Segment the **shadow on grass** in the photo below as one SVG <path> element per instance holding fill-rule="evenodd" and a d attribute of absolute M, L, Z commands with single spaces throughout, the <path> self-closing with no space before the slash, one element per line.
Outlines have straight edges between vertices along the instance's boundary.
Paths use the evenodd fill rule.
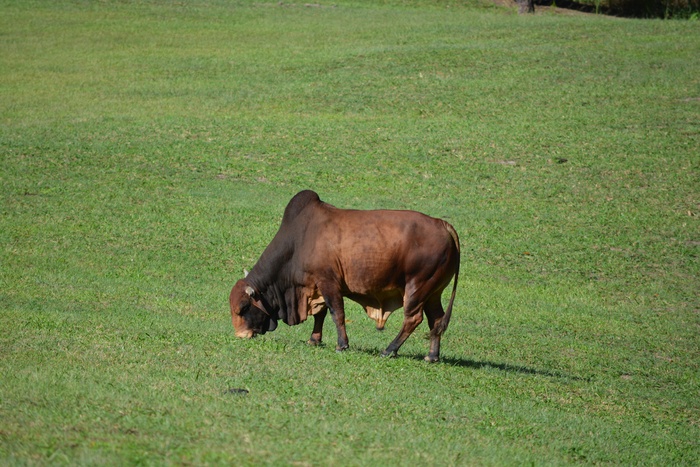
<path fill-rule="evenodd" d="M 590 378 L 569 375 L 562 372 L 536 369 L 520 365 L 516 365 L 505 363 L 498 363 L 486 361 L 479 361 L 471 359 L 466 359 L 450 357 L 441 357 L 439 364 L 479 370 L 486 369 L 494 369 L 509 373 L 514 373 L 562 379 L 566 379 L 574 381 L 590 381 Z M 352 350 L 381 358 L 381 351 L 359 347 L 351 347 Z M 425 356 L 416 354 L 404 354 L 400 353 L 396 358 L 406 358 L 423 361 Z"/>
<path fill-rule="evenodd" d="M 590 378 L 584 378 L 576 376 L 568 375 L 562 372 L 536 369 L 523 366 L 504 363 L 498 363 L 486 361 L 479 361 L 468 359 L 454 358 L 446 357 L 440 360 L 444 364 L 474 369 L 496 369 L 505 372 L 525 374 L 529 375 L 544 376 L 552 378 L 568 379 L 578 381 L 590 381 Z"/>

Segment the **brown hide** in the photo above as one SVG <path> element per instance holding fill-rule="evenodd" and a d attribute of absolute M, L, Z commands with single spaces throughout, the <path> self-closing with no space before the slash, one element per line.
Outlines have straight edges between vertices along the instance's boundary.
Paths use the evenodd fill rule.
<path fill-rule="evenodd" d="M 416 289 L 426 286 L 431 289 L 441 289 L 445 287 L 453 275 L 439 274 L 450 254 L 452 240 L 442 221 L 409 211 L 365 211 L 343 210 L 321 205 L 307 231 L 306 241 L 298 253 L 307 284 L 332 283 L 340 289 L 342 294 L 373 310 L 391 312 L 402 306 L 406 286 Z"/>
<path fill-rule="evenodd" d="M 453 303 L 459 267 L 459 242 L 455 230 L 447 222 L 413 211 L 379 210 L 368 211 L 339 209 L 321 201 L 313 191 L 303 191 L 296 195 L 287 206 L 280 229 L 248 276 L 242 280 L 253 293 L 247 300 L 241 286 L 230 297 L 232 317 L 241 308 L 240 303 L 246 300 L 261 304 L 251 309 L 255 314 L 259 311 L 288 324 L 298 324 L 314 314 L 317 320 L 311 342 L 320 343 L 323 318 L 329 308 L 338 329 L 338 350 L 348 347 L 345 333 L 343 297 L 347 297 L 363 306 L 380 330 L 391 312 L 403 306 L 405 316 L 402 331 L 385 353 L 393 354 L 421 321 L 423 313 L 427 316 L 431 332 L 431 361 L 437 360 L 440 336 L 447 326 Z M 446 315 L 440 302 L 441 294 L 454 276 L 453 292 Z M 242 322 L 242 315 L 234 317 L 234 325 Z"/>

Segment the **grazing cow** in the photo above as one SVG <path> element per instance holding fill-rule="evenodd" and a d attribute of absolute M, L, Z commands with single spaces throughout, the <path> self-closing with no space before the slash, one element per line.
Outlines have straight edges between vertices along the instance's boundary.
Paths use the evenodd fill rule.
<path fill-rule="evenodd" d="M 306 190 L 295 195 L 286 207 L 280 228 L 251 271 L 233 286 L 229 300 L 235 336 L 247 338 L 276 329 L 278 319 L 289 325 L 297 325 L 313 315 L 315 324 L 308 344 L 317 345 L 321 342 L 323 322 L 329 309 L 337 330 L 337 351 L 348 349 L 343 296 L 363 306 L 369 316 L 376 321 L 378 329 L 382 330 L 390 313 L 399 308 L 404 307 L 404 320 L 400 333 L 383 352 L 383 356 L 393 356 L 426 315 L 430 331 L 430 350 L 425 359 L 431 362 L 439 361 L 441 335 L 448 327 L 456 291 L 460 259 L 459 237 L 450 223 L 413 211 L 377 210 L 368 211 L 340 209 L 321 201 L 315 192 Z M 443 310 L 440 296 L 454 276 L 452 293 L 447 310 Z"/>

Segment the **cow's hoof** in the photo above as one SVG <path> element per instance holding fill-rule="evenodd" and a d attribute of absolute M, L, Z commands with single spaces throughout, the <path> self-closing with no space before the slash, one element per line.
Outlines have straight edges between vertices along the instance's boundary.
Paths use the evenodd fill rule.
<path fill-rule="evenodd" d="M 345 346 L 336 346 L 336 352 L 342 352 L 348 349 L 350 347 L 347 345 L 343 345 Z"/>
<path fill-rule="evenodd" d="M 430 363 L 435 363 L 439 361 L 439 357 L 437 356 L 433 356 L 429 355 L 425 357 L 424 356 L 424 360 Z"/>
<path fill-rule="evenodd" d="M 313 339 L 309 339 L 307 342 L 308 345 L 313 346 L 318 346 L 322 343 L 321 342 L 320 340 Z"/>
<path fill-rule="evenodd" d="M 384 350 L 381 355 L 382 357 L 395 358 L 397 355 L 398 354 L 394 351 L 390 351 Z"/>

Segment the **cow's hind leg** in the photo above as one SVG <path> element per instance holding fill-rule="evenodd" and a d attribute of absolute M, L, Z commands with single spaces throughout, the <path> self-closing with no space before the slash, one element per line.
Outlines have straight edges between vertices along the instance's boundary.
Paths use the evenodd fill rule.
<path fill-rule="evenodd" d="M 315 346 L 321 344 L 322 340 L 322 333 L 323 325 L 327 312 L 327 308 L 323 308 L 323 309 L 314 315 L 314 324 L 313 331 L 309 340 L 307 344 Z"/>
<path fill-rule="evenodd" d="M 430 336 L 430 348 L 429 353 L 425 358 L 426 361 L 433 363 L 439 361 L 441 335 L 437 334 L 434 330 L 435 326 L 442 320 L 445 314 L 440 298 L 440 293 L 430 299 L 426 303 L 424 307 L 424 311 L 427 318 L 429 327 L 431 331 Z"/>
<path fill-rule="evenodd" d="M 423 318 L 422 312 L 423 304 L 419 303 L 417 304 L 409 304 L 404 310 L 404 319 L 402 327 L 398 335 L 382 353 L 382 356 L 389 357 L 395 357 L 399 349 L 406 340 L 412 333 L 418 325 L 422 322 Z"/>

